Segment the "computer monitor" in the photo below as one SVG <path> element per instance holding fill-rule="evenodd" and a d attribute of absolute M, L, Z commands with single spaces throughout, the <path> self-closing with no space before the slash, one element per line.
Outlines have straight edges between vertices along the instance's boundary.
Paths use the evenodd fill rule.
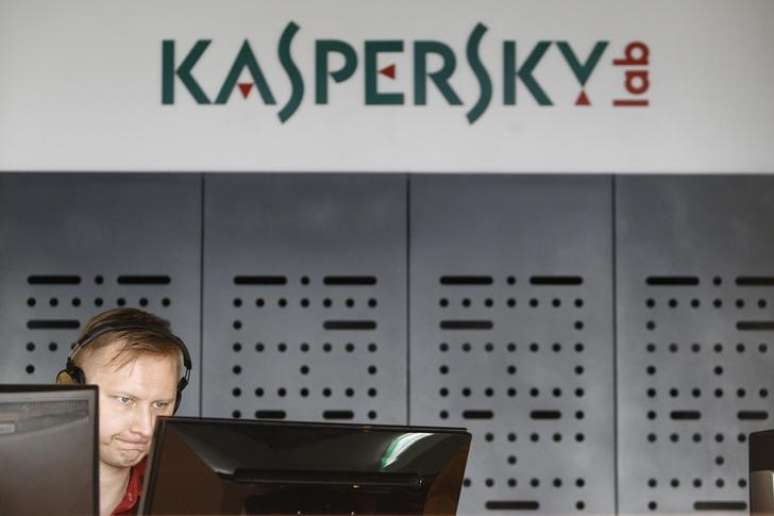
<path fill-rule="evenodd" d="M 97 515 L 99 508 L 98 497 L 97 386 L 21 385 L 0 385 L 0 464 L 2 468 L 0 475 L 0 515 L 19 515 Z"/>
<path fill-rule="evenodd" d="M 158 420 L 141 502 L 141 514 L 329 514 L 455 515 L 470 443 L 470 433 L 458 428 L 432 428 L 347 424 L 301 423 L 169 417 Z"/>
<path fill-rule="evenodd" d="M 750 476 L 749 489 L 751 514 L 764 515 L 762 514 L 774 515 L 774 430 L 751 432 L 749 439 L 749 464 Z"/>

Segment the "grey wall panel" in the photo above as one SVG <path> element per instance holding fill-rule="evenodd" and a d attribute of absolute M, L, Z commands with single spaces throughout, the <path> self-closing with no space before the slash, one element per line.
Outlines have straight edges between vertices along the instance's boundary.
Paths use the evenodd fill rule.
<path fill-rule="evenodd" d="M 618 269 L 619 480 L 621 512 L 683 512 L 711 508 L 728 512 L 744 509 L 747 498 L 747 432 L 772 426 L 772 394 L 774 390 L 772 343 L 774 252 L 771 223 L 774 218 L 774 178 L 765 176 L 665 177 L 621 177 L 617 179 Z M 744 330 L 745 322 L 764 322 L 756 330 Z"/>
<path fill-rule="evenodd" d="M 468 425 L 474 435 L 460 514 L 480 514 L 497 507 L 532 509 L 542 513 L 590 512 L 614 513 L 614 459 L 612 285 L 612 190 L 609 176 L 478 176 L 412 176 L 410 186 L 411 217 L 410 412 L 412 424 Z"/>
<path fill-rule="evenodd" d="M 6 383 L 52 383 L 57 371 L 63 367 L 70 346 L 77 338 L 79 325 L 100 311 L 117 306 L 134 306 L 147 309 L 171 321 L 174 331 L 189 345 L 195 367 L 191 384 L 185 392 L 180 414 L 197 415 L 199 405 L 199 358 L 201 177 L 197 175 L 119 174 L 0 174 L 0 349 L 0 381 Z M 160 275 L 169 277 L 169 284 L 118 284 L 120 275 Z M 73 328 L 30 329 L 30 320 L 63 321 Z M 68 276 L 67 283 L 30 283 L 29 276 Z"/>
<path fill-rule="evenodd" d="M 609 176 L 414 176 L 392 175 L 312 175 L 0 174 L 0 382 L 47 383 L 61 366 L 78 329 L 29 329 L 29 320 L 84 321 L 99 311 L 119 305 L 144 307 L 166 318 L 191 349 L 196 367 L 181 413 L 198 414 L 200 386 L 204 416 L 283 417 L 298 420 L 323 420 L 325 416 L 367 422 L 428 424 L 469 426 L 475 436 L 460 514 L 482 514 L 488 502 L 533 502 L 537 512 L 613 512 L 616 479 L 621 513 L 684 512 L 709 508 L 732 512 L 746 503 L 747 432 L 772 427 L 774 243 L 768 223 L 774 216 L 774 178 L 765 176 L 617 177 L 614 200 Z M 614 322 L 617 326 L 618 479 L 614 478 Z M 120 275 L 167 275 L 170 284 L 119 285 Z M 29 283 L 29 276 L 75 276 L 76 283 Z M 329 329 L 334 322 L 373 322 L 373 329 Z M 364 277 L 363 284 L 334 285 L 324 280 L 340 278 Z M 411 349 L 406 347 L 409 320 Z"/>
<path fill-rule="evenodd" d="M 206 176 L 204 355 L 204 415 L 227 417 L 282 417 L 294 420 L 342 419 L 386 423 L 406 423 L 406 178 L 401 175 L 348 175 L 324 174 L 296 175 L 215 175 Z M 336 277 L 366 277 L 365 285 L 334 285 Z M 337 322 L 364 324 L 364 329 L 335 329 Z"/>

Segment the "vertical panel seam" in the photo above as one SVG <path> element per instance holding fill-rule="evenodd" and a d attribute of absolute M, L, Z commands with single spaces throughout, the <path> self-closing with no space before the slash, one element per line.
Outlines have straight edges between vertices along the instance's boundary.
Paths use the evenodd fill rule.
<path fill-rule="evenodd" d="M 411 174 L 407 173 L 405 176 L 406 194 L 406 235 L 405 239 L 406 245 L 406 291 L 405 295 L 406 299 L 406 424 L 410 425 L 411 389 L 411 320 L 410 316 L 411 310 L 411 263 L 410 259 L 411 253 L 411 199 L 410 195 L 411 179 Z"/>
<path fill-rule="evenodd" d="M 616 191 L 616 176 L 614 173 L 611 177 L 612 243 L 612 291 L 613 365 L 613 406 L 614 440 L 613 452 L 614 462 L 614 511 L 617 516 L 619 513 L 619 482 L 618 459 L 619 448 L 618 439 L 618 430 L 619 426 L 618 413 L 618 364 L 617 360 L 618 352 L 618 312 L 617 293 L 618 287 L 617 280 L 618 276 L 617 263 L 617 220 Z"/>
<path fill-rule="evenodd" d="M 204 257 L 205 245 L 204 241 L 205 231 L 205 174 L 201 172 L 200 177 L 200 272 L 200 299 L 199 322 L 199 413 L 199 417 L 203 417 L 203 397 L 204 369 L 203 365 L 204 359 L 204 335 L 203 331 L 204 319 Z"/>

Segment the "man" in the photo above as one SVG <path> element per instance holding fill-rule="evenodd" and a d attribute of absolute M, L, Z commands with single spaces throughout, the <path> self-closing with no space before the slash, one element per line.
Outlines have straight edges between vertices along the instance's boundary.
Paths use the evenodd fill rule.
<path fill-rule="evenodd" d="M 68 358 L 68 367 L 57 376 L 57 382 L 96 384 L 99 388 L 99 450 L 100 516 L 128 515 L 136 512 L 140 495 L 145 464 L 157 418 L 173 414 L 179 401 L 180 393 L 187 383 L 191 360 L 183 343 L 171 332 L 168 322 L 142 310 L 134 309 L 114 309 L 99 314 L 87 322 L 79 339 Z"/>

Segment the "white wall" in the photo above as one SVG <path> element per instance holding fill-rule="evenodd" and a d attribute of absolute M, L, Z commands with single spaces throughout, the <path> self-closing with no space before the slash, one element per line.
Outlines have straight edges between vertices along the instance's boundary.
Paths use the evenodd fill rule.
<path fill-rule="evenodd" d="M 103 1 L 0 0 L 0 170 L 275 171 L 729 172 L 774 172 L 774 2 L 767 0 L 425 0 L 364 1 L 360 0 Z M 175 105 L 161 105 L 162 43 L 166 39 L 175 39 L 178 64 L 199 38 L 213 41 L 192 72 L 211 99 L 215 97 L 243 41 L 248 38 L 278 103 L 269 107 L 258 100 L 254 89 L 245 100 L 236 89 L 226 105 L 197 105 L 178 79 L 175 83 Z M 555 104 L 539 107 L 519 82 L 516 106 L 503 106 L 503 40 L 516 40 L 519 64 L 540 39 L 569 42 L 582 60 L 599 39 L 610 43 L 585 87 L 592 106 L 574 106 L 581 88 L 553 42 L 534 74 Z M 465 105 L 449 107 L 432 84 L 428 85 L 428 106 L 414 106 L 412 66 L 414 40 L 440 40 L 454 49 L 458 66 L 450 82 Z M 354 77 L 338 85 L 330 81 L 329 105 L 314 104 L 314 40 L 343 39 L 355 48 L 359 61 Z M 378 78 L 381 90 L 405 93 L 406 106 L 364 105 L 364 40 L 403 39 L 404 53 L 379 55 L 379 67 L 396 63 L 397 79 Z M 623 69 L 612 65 L 629 41 L 644 41 L 650 48 L 648 108 L 613 108 L 612 99 L 625 97 Z M 479 21 L 488 27 L 481 43 L 481 59 L 493 78 L 493 98 L 486 112 L 472 125 L 465 116 L 478 98 L 478 83 L 466 59 L 465 46 L 472 29 Z M 299 109 L 283 124 L 276 115 L 291 95 L 290 83 L 276 55 L 280 35 L 291 20 L 301 27 L 290 48 L 307 88 Z M 440 62 L 430 58 L 432 71 Z"/>

